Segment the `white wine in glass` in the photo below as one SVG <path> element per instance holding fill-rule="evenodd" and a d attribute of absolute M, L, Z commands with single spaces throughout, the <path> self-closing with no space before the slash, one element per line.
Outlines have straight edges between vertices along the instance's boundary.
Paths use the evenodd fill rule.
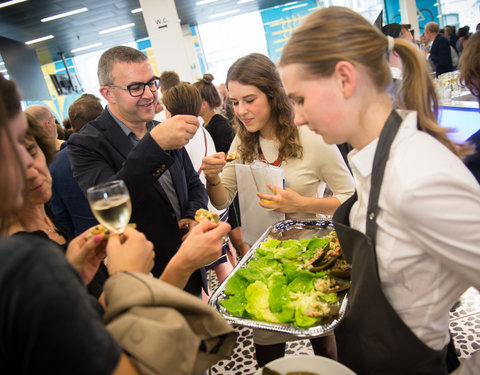
<path fill-rule="evenodd" d="M 108 229 L 114 232 L 121 234 L 129 222 L 131 215 L 131 204 L 128 190 L 123 180 L 115 180 L 99 185 L 93 186 L 87 190 L 87 197 L 92 211 L 97 220 Z"/>

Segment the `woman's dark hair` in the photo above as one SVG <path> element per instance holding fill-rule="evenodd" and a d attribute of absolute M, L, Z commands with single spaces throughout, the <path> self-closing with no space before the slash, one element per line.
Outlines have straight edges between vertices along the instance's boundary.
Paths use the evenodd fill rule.
<path fill-rule="evenodd" d="M 183 83 L 167 90 L 162 97 L 162 101 L 165 107 L 172 116 L 178 115 L 180 114 L 198 116 L 201 109 L 202 102 L 202 98 L 197 88 L 190 84 Z"/>
<path fill-rule="evenodd" d="M 203 100 L 205 100 L 212 109 L 220 106 L 222 102 L 218 91 L 212 82 L 214 80 L 214 76 L 209 73 L 204 74 L 202 79 L 199 79 L 193 84 L 199 91 Z"/>
<path fill-rule="evenodd" d="M 469 34 L 469 28 L 470 30 L 469 26 L 465 26 L 461 28 L 458 31 L 458 36 L 461 37 L 467 37 Z"/>
<path fill-rule="evenodd" d="M 13 140 L 8 129 L 8 123 L 16 117 L 21 112 L 20 97 L 19 93 L 14 82 L 6 79 L 0 73 L 0 139 L 5 138 L 10 147 L 11 150 L 14 154 L 14 159 L 8 158 L 4 147 L 0 147 L 0 197 L 2 200 L 11 198 L 5 194 L 6 188 L 5 188 L 8 183 L 11 169 L 16 171 L 20 170 L 23 171 L 24 169 L 20 158 L 16 151 Z M 4 233 L 9 224 L 9 216 L 2 213 L 0 216 L 0 235 Z M 10 160 L 7 164 L 6 160 Z"/>
<path fill-rule="evenodd" d="M 92 94 L 84 93 L 70 105 L 68 111 L 70 122 L 74 132 L 78 132 L 89 122 L 95 119 L 103 112 L 103 108 L 101 102 L 99 98 Z"/>
<path fill-rule="evenodd" d="M 248 85 L 255 86 L 266 95 L 271 109 L 270 120 L 274 125 L 275 135 L 280 142 L 279 157 L 285 159 L 302 157 L 303 148 L 300 144 L 298 130 L 294 123 L 294 113 L 292 104 L 285 92 L 278 73 L 274 64 L 268 57 L 258 53 L 253 53 L 237 60 L 229 69 L 227 75 L 227 88 L 231 81 L 235 81 L 243 85 Z M 249 133 L 237 117 L 239 125 L 237 128 L 237 134 L 241 141 L 238 149 L 241 156 L 248 163 L 253 161 L 258 156 L 259 132 Z"/>
<path fill-rule="evenodd" d="M 54 139 L 50 136 L 48 134 L 45 129 L 34 117 L 27 113 L 25 113 L 27 120 L 28 128 L 27 126 L 26 136 L 34 139 L 45 156 L 47 164 L 48 164 L 52 161 L 56 154 L 56 147 Z"/>

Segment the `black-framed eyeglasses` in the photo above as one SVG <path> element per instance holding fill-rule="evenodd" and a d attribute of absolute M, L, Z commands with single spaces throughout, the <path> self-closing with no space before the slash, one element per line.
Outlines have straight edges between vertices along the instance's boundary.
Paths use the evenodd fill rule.
<path fill-rule="evenodd" d="M 145 83 L 141 82 L 137 82 L 130 84 L 126 86 L 118 85 L 106 85 L 106 86 L 114 88 L 120 88 L 118 89 L 128 90 L 130 95 L 133 97 L 139 97 L 143 95 L 145 90 L 145 88 L 147 85 L 152 93 L 158 90 L 158 89 L 160 85 L 160 79 L 157 77 L 155 77 L 149 81 Z"/>

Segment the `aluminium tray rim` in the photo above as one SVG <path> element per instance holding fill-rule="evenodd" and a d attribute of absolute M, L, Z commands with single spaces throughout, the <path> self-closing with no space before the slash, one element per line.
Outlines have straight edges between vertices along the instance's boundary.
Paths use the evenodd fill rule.
<path fill-rule="evenodd" d="M 319 227 L 323 229 L 334 226 L 330 218 L 324 219 L 286 219 L 272 224 L 252 246 L 239 262 L 233 270 L 214 292 L 208 302 L 228 323 L 253 328 L 257 328 L 272 331 L 291 334 L 303 338 L 314 337 L 328 334 L 333 331 L 344 318 L 348 304 L 348 291 L 342 297 L 339 313 L 332 318 L 328 322 L 309 328 L 303 328 L 295 326 L 291 324 L 284 324 L 263 322 L 241 317 L 232 316 L 219 302 L 225 297 L 224 290 L 228 281 L 240 268 L 244 268 L 255 255 L 257 249 L 263 241 L 265 241 L 271 233 L 280 232 L 284 229 L 291 229 L 300 226 L 311 226 L 312 228 Z"/>

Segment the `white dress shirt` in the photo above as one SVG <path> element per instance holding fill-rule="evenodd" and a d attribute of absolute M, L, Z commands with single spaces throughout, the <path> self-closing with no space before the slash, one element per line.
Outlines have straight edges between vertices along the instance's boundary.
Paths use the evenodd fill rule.
<path fill-rule="evenodd" d="M 376 250 L 382 289 L 386 297 L 404 322 L 425 344 L 436 350 L 442 349 L 449 340 L 449 310 L 469 286 L 480 288 L 480 185 L 458 157 L 430 135 L 417 129 L 417 114 L 412 111 L 397 111 L 404 120 L 392 145 L 379 198 L 380 211 L 377 217 L 378 230 L 376 241 Z M 378 138 L 360 151 L 354 149 L 348 156 L 357 188 L 358 200 L 352 208 L 350 215 L 351 226 L 364 233 L 366 229 L 366 216 L 373 160 Z"/>

